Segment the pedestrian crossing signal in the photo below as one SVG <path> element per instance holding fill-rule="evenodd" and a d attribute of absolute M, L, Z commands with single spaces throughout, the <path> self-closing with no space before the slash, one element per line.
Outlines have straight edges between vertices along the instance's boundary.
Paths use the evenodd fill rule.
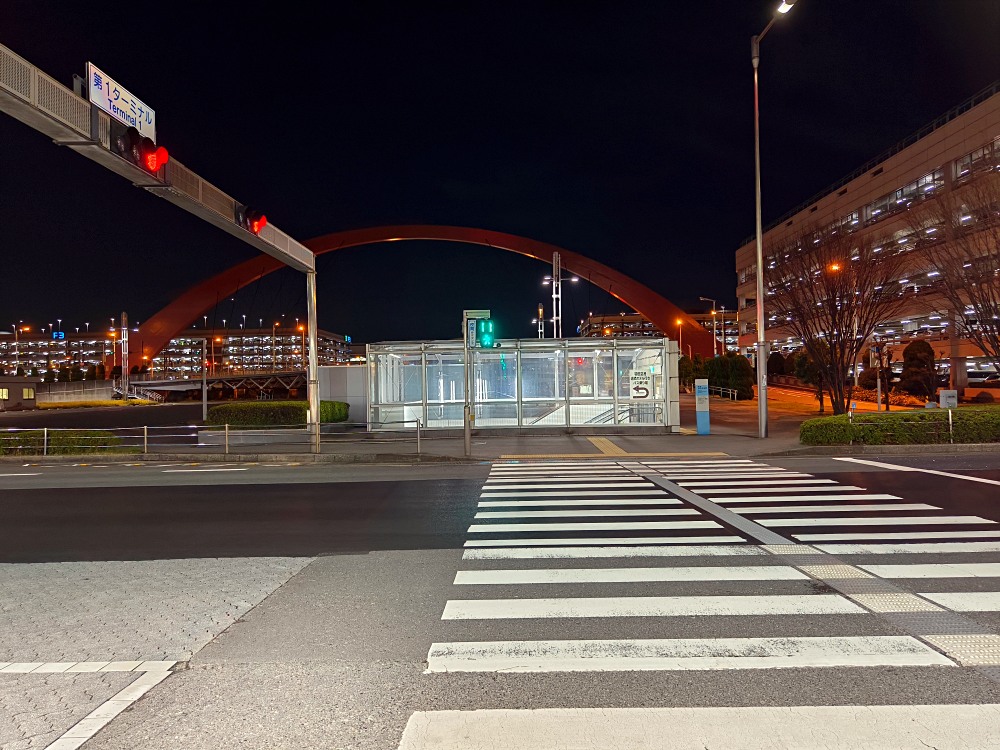
<path fill-rule="evenodd" d="M 481 348 L 493 348 L 498 345 L 495 342 L 494 325 L 492 319 L 480 319 L 476 320 L 476 335 L 475 337 L 476 345 Z"/>

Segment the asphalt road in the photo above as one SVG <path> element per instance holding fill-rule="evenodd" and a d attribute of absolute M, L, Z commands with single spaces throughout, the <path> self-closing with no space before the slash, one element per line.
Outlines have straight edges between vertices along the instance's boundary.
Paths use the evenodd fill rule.
<path fill-rule="evenodd" d="M 0 662 L 131 658 L 114 644 L 144 637 L 132 657 L 177 660 L 173 673 L 89 739 L 86 750 L 150 748 L 507 748 L 998 747 L 1000 693 L 1000 467 L 986 454 L 942 457 L 864 457 L 864 463 L 827 458 L 554 461 L 460 466 L 124 465 L 0 466 L 0 573 Z M 0 706 L 20 721 L 52 703 L 69 716 L 44 738 L 50 742 L 111 694 L 69 699 L 64 675 L 1 675 Z"/>

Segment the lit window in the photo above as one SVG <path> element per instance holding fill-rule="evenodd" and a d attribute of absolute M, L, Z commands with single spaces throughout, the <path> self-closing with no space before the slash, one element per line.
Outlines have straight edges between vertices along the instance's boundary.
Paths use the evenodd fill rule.
<path fill-rule="evenodd" d="M 0 388 L 0 400 L 8 400 L 9 398 L 9 389 L 5 388 Z"/>
<path fill-rule="evenodd" d="M 32 388 L 22 388 L 22 399 L 35 399 L 35 390 Z"/>

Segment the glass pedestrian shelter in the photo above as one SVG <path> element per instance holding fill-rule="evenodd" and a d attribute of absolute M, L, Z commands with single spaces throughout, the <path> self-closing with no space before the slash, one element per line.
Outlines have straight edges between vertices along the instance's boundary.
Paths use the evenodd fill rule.
<path fill-rule="evenodd" d="M 501 340 L 495 349 L 470 349 L 473 372 L 475 428 L 503 429 L 580 428 L 658 428 L 666 432 L 679 432 L 678 343 L 661 337 L 630 340 L 582 338 L 556 339 Z M 415 429 L 417 419 L 425 429 L 463 429 L 466 375 L 462 340 L 422 342 L 385 342 L 367 346 L 369 372 L 368 417 L 369 431 Z"/>

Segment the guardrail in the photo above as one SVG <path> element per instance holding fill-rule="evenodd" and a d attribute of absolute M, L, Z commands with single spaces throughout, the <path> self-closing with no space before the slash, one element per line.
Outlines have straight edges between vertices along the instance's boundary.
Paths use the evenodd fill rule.
<path fill-rule="evenodd" d="M 734 401 L 738 400 L 737 397 L 738 391 L 735 389 L 716 386 L 710 386 L 708 388 L 710 394 L 714 394 Z"/>
<path fill-rule="evenodd" d="M 907 431 L 912 432 L 914 428 L 922 430 L 924 434 L 933 435 L 937 438 L 942 438 L 947 434 L 947 443 L 954 443 L 954 434 L 953 409 L 940 409 L 947 412 L 947 422 L 942 421 L 908 420 L 900 425 L 901 429 L 894 431 L 900 432 Z M 880 417 L 890 412 L 865 412 L 863 416 L 857 415 L 854 410 L 848 410 L 848 422 L 853 426 L 878 425 L 881 431 L 890 433 L 894 432 L 886 429 L 886 421 Z M 921 409 L 903 409 L 895 411 L 894 415 L 906 414 L 907 412 L 924 413 Z M 932 441 L 940 443 L 946 442 L 942 439 Z M 853 445 L 854 441 L 852 436 L 848 444 Z"/>
<path fill-rule="evenodd" d="M 312 448 L 312 434 L 305 424 L 275 425 L 257 428 L 224 424 L 220 425 L 143 426 L 123 428 L 9 428 L 0 430 L 0 455 L 34 456 L 108 454 L 231 453 L 259 452 L 263 446 L 278 452 L 310 452 Z M 361 433 L 365 442 L 378 443 L 416 441 L 416 455 L 422 454 L 422 421 L 417 420 L 384 423 L 401 425 L 405 428 L 394 434 L 392 430 L 369 433 L 365 423 L 324 423 L 320 425 L 320 448 L 358 439 Z"/>

